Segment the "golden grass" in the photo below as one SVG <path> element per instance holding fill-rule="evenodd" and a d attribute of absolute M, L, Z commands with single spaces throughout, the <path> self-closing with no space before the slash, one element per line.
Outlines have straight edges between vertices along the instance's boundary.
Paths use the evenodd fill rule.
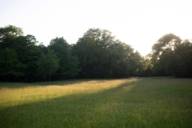
<path fill-rule="evenodd" d="M 0 106 L 2 107 L 6 107 L 20 105 L 28 103 L 31 103 L 56 98 L 63 96 L 66 96 L 76 94 L 80 94 L 95 93 L 99 91 L 103 91 L 109 89 L 115 88 L 121 85 L 126 82 L 131 82 L 137 80 L 133 78 L 134 79 L 127 79 L 107 80 L 94 80 L 79 82 L 77 82 L 70 84 L 69 85 L 64 82 L 63 84 L 59 83 L 61 84 L 54 83 L 50 85 L 42 85 L 42 82 L 40 85 L 36 84 L 32 85 L 20 86 L 16 88 L 6 87 L 1 87 L 0 90 Z"/>

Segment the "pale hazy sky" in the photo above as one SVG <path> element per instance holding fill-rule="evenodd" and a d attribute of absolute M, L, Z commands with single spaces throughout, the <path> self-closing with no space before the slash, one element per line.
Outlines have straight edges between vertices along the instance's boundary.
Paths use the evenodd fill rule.
<path fill-rule="evenodd" d="M 97 28 L 106 29 L 112 32 L 113 35 L 118 39 L 130 45 L 135 49 L 139 51 L 143 56 L 150 52 L 153 44 L 163 35 L 169 33 L 173 33 L 183 38 L 192 38 L 192 1 L 188 0 L 0 0 L 0 28 L 10 24 L 17 26 L 22 28 L 25 34 L 31 34 L 35 36 L 39 42 L 43 42 L 46 46 L 50 41 L 51 39 L 57 36 L 62 36 L 70 43 L 76 43 L 79 37 L 82 37 L 83 33 L 87 31 L 90 28 Z"/>

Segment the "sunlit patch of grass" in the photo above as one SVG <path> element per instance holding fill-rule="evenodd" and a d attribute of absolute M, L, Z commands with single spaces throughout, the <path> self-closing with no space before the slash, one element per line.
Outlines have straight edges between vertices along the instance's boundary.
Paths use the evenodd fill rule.
<path fill-rule="evenodd" d="M 136 79 L 128 79 L 130 80 L 124 79 L 121 79 L 117 80 L 94 80 L 76 81 L 75 83 L 71 83 L 69 86 L 67 82 L 60 83 L 54 82 L 51 84 L 49 83 L 46 87 L 45 83 L 40 83 L 40 85 L 37 83 L 31 85 L 31 84 L 25 86 L 17 84 L 17 88 L 12 88 L 11 85 L 7 85 L 8 87 L 5 86 L 0 88 L 0 107 L 6 107 L 24 104 L 34 102 L 46 100 L 56 98 L 63 96 L 71 95 L 76 94 L 85 94 L 94 93 L 100 91 L 105 91 L 103 90 L 114 88 L 124 83 L 130 81 L 128 82 L 136 81 Z"/>

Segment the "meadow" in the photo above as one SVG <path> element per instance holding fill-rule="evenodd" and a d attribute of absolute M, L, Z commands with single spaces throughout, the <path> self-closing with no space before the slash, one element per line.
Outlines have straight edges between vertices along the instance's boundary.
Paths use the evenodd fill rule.
<path fill-rule="evenodd" d="M 90 79 L 84 80 L 58 81 L 54 82 L 24 83 L 0 83 L 0 127 L 3 128 L 192 128 L 192 79 L 182 79 L 153 77 L 155 78 L 139 78 L 117 79 L 93 80 Z"/>

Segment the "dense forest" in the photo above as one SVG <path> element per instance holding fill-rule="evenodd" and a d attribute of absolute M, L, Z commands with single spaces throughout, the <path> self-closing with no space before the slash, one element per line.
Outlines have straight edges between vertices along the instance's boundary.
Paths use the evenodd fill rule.
<path fill-rule="evenodd" d="M 189 40 L 183 40 L 179 37 L 173 34 L 167 34 L 163 36 L 153 45 L 151 53 L 147 56 L 143 57 L 136 51 L 127 44 L 115 39 L 109 31 L 98 29 L 90 29 L 78 40 L 76 44 L 70 44 L 62 37 L 57 37 L 51 40 L 48 46 L 45 46 L 37 41 L 33 35 L 24 35 L 22 29 L 11 25 L 1 28 L 0 29 L 0 81 L 36 81 L 59 80 L 75 78 L 118 78 L 134 76 L 163 76 L 186 77 L 192 77 L 192 42 Z"/>

